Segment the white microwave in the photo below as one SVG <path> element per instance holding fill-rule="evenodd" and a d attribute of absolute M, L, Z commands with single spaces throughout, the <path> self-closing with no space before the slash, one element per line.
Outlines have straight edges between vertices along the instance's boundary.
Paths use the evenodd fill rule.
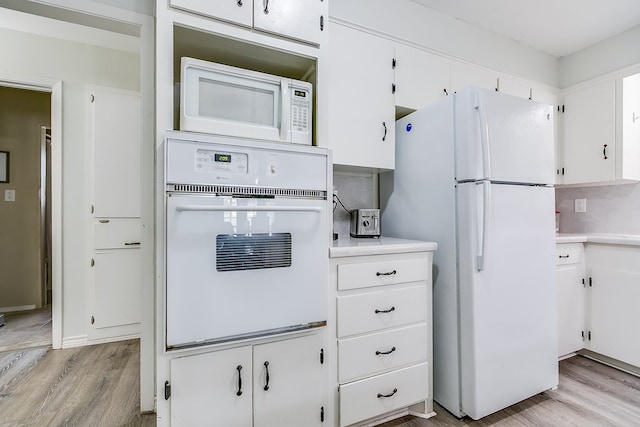
<path fill-rule="evenodd" d="M 310 83 L 191 58 L 183 57 L 181 61 L 180 106 L 180 130 L 302 144 L 312 145 L 312 87 Z"/>

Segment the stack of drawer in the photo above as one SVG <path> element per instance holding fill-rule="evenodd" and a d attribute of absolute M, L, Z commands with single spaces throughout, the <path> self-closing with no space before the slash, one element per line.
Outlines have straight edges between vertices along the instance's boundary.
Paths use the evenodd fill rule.
<path fill-rule="evenodd" d="M 430 399 L 431 327 L 431 252 L 406 255 L 366 256 L 350 258 L 337 264 L 337 290 L 336 323 L 338 346 L 338 373 L 340 426 L 346 426 Z"/>

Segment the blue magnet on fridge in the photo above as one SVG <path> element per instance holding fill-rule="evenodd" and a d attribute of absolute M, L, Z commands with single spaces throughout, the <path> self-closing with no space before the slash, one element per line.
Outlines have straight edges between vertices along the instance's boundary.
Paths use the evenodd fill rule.
<path fill-rule="evenodd" d="M 406 131 L 409 132 L 412 130 L 412 124 L 410 123 L 409 122 L 406 126 Z"/>

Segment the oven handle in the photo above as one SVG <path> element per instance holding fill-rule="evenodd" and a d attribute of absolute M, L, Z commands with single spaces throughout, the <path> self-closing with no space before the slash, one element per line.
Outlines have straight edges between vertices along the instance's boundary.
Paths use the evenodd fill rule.
<path fill-rule="evenodd" d="M 191 205 L 180 205 L 175 208 L 177 212 L 193 211 L 194 212 L 205 212 L 209 211 L 214 212 L 227 211 L 264 211 L 287 212 L 320 212 L 324 209 L 321 207 L 285 206 L 235 206 L 231 207 L 227 206 L 213 206 Z"/>

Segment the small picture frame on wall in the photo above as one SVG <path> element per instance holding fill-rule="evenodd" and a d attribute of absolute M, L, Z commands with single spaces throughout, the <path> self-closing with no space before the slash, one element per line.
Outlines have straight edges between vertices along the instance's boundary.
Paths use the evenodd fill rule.
<path fill-rule="evenodd" d="M 0 151 L 0 183 L 10 183 L 10 168 L 9 151 Z"/>

